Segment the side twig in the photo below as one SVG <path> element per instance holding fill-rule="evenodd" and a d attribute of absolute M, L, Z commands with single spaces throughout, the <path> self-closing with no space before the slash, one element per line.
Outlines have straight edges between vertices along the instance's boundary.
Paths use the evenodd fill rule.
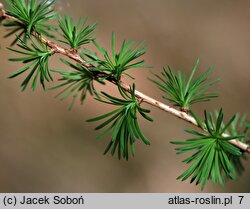
<path fill-rule="evenodd" d="M 174 108 L 161 102 L 156 100 L 153 98 L 148 96 L 137 90 L 135 90 L 135 94 L 139 101 L 147 103 L 162 110 L 171 114 L 200 128 L 194 117 L 193 117 L 185 112 Z M 53 54 L 56 53 L 61 54 L 81 64 L 86 67 L 91 67 L 91 65 L 86 63 L 86 61 L 82 59 L 80 55 L 78 53 L 72 52 L 73 51 L 62 47 L 56 43 L 48 39 L 34 31 L 31 34 L 34 36 L 39 37 L 42 41 L 43 43 L 47 44 L 47 45 L 53 53 Z M 250 153 L 250 146 L 238 140 L 234 139 L 233 140 L 229 140 L 230 143 L 239 148 L 243 151 Z M 0 1 L 0 14 L 2 17 L 2 19 L 7 19 L 19 21 L 17 19 L 11 16 L 7 15 L 5 10 L 4 10 L 2 5 Z M 123 89 L 128 92 L 130 91 L 130 86 L 124 82 L 120 81 L 120 83 Z M 109 81 L 114 84 L 117 84 L 111 78 Z M 105 73 L 101 72 L 100 72 L 100 76 L 101 76 Z M 229 135 L 225 134 L 224 134 L 225 137 Z M 98 71 L 97 74 L 98 76 Z"/>

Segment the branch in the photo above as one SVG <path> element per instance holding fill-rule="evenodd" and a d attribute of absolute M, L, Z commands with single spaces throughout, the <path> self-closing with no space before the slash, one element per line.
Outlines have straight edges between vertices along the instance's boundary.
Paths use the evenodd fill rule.
<path fill-rule="evenodd" d="M 170 106 L 156 100 L 136 90 L 135 93 L 138 99 L 142 100 L 147 103 L 160 109 L 164 111 L 172 114 L 177 117 L 194 125 L 200 128 L 201 128 L 196 121 L 195 118 L 186 113 L 186 112 L 178 110 Z M 234 139 L 233 140 L 229 140 L 229 142 L 242 150 L 247 152 L 250 153 L 250 150 L 249 145 L 246 144 L 238 140 Z M 121 83 L 122 87 L 127 91 L 129 92 L 129 85 L 122 82 Z M 224 137 L 228 137 L 229 135 L 227 134 L 223 134 Z"/>
<path fill-rule="evenodd" d="M 203 128 L 199 126 L 194 117 L 191 116 L 185 112 L 174 108 L 161 102 L 156 100 L 153 98 L 146 95 L 139 91 L 135 90 L 135 94 L 137 98 L 140 102 L 144 102 L 156 107 L 164 111 L 172 114 L 177 117 L 198 127 L 202 129 Z M 56 53 L 61 54 L 81 64 L 85 67 L 91 67 L 91 65 L 86 63 L 76 51 L 67 49 L 62 47 L 56 43 L 46 38 L 40 34 L 34 31 L 30 33 L 32 34 L 32 35 L 40 38 L 44 44 L 45 44 L 50 48 L 54 55 L 54 53 Z M 229 140 L 230 143 L 239 148 L 243 151 L 250 153 L 250 146 L 238 140 L 234 139 L 233 140 Z M 2 18 L 3 19 L 15 20 L 18 21 L 17 19 L 11 16 L 7 15 L 5 9 L 4 11 L 3 6 L 1 2 L 0 3 L 0 10 Z M 130 86 L 124 82 L 120 81 L 120 83 L 122 87 L 125 91 L 130 92 Z M 98 77 L 102 77 L 106 74 L 102 72 L 96 72 Z M 112 79 L 109 78 L 108 81 L 116 85 L 116 82 Z M 222 135 L 226 137 L 230 135 L 224 134 Z"/>

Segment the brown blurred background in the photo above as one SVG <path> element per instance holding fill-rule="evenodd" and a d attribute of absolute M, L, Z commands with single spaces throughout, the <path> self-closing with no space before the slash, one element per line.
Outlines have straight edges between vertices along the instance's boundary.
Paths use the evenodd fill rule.
<path fill-rule="evenodd" d="M 6 78 L 21 65 L 7 61 L 9 57 L 15 56 L 6 49 L 11 40 L 2 38 L 6 31 L 0 26 L 0 39 L 1 43 L 0 58 L 0 150 L 0 192 L 200 192 L 200 188 L 188 182 L 182 182 L 174 179 L 187 167 L 180 161 L 186 156 L 176 156 L 174 146 L 169 143 L 170 139 L 181 140 L 190 136 L 182 131 L 192 126 L 170 115 L 147 105 L 143 106 L 152 109 L 151 115 L 154 119 L 153 123 L 141 121 L 141 125 L 147 137 L 151 139 L 151 146 L 146 146 L 139 141 L 136 145 L 136 156 L 127 162 L 108 155 L 101 155 L 109 139 L 97 141 L 95 137 L 99 134 L 93 130 L 98 123 L 85 123 L 86 119 L 104 113 L 113 108 L 96 102 L 90 96 L 82 107 L 77 103 L 71 112 L 66 111 L 71 100 L 62 102 L 54 98 L 55 91 L 43 92 L 40 87 L 34 92 L 27 90 L 21 93 L 20 86 L 24 76 L 10 80 Z M 148 48 L 145 58 L 146 64 L 154 66 L 153 71 L 158 72 L 164 66 L 168 64 L 175 69 L 181 69 L 189 74 L 196 59 L 200 58 L 200 72 L 212 65 L 216 69 L 212 77 L 223 79 L 215 87 L 220 93 L 220 97 L 208 103 L 193 105 L 196 112 L 201 115 L 204 108 L 211 110 L 223 108 L 228 118 L 237 112 L 244 113 L 249 113 L 250 98 L 249 94 L 250 80 L 249 72 L 250 62 L 250 1 L 220 0 L 191 0 L 187 1 L 173 0 L 126 0 L 110 0 L 102 1 L 98 0 L 66 1 L 57 2 L 57 10 L 75 18 L 88 16 L 90 21 L 99 23 L 96 33 L 97 41 L 105 47 L 110 47 L 111 32 L 115 31 L 118 44 L 124 39 L 132 39 L 145 42 Z M 250 192 L 249 180 L 250 168 L 249 161 L 245 161 L 246 172 L 236 181 L 229 181 L 224 188 L 208 183 L 204 192 Z M 137 89 L 162 101 L 161 97 L 162 93 L 147 80 L 150 75 L 149 70 L 139 69 L 131 72 L 136 78 Z M 66 69 L 55 56 L 50 67 Z M 104 88 L 112 94 L 112 85 Z"/>

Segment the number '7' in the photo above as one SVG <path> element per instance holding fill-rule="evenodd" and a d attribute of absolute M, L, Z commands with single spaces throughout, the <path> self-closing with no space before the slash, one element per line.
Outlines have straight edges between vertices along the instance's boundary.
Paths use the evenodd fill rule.
<path fill-rule="evenodd" d="M 240 199 L 239 204 L 241 204 L 244 197 L 245 196 L 238 196 Z"/>

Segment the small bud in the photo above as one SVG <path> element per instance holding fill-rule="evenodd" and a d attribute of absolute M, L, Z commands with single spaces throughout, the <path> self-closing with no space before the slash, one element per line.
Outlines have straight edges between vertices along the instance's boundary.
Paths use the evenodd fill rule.
<path fill-rule="evenodd" d="M 4 9 L 2 8 L 4 7 L 2 3 L 0 1 L 0 9 Z"/>

